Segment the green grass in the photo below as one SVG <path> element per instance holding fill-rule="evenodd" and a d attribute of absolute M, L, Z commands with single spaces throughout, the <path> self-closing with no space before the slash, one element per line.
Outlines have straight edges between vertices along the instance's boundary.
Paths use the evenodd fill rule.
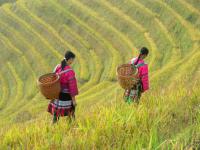
<path fill-rule="evenodd" d="M 0 0 L 0 6 L 7 3 L 12 3 L 17 1 L 15 0 Z"/>
<path fill-rule="evenodd" d="M 200 55 L 199 51 L 200 45 L 200 28 L 199 24 L 200 16 L 199 4 L 198 0 L 176 0 L 172 1 L 162 0 L 127 0 L 123 1 L 109 0 L 97 1 L 83 0 L 79 1 L 67 0 L 32 0 L 0 1 L 0 88 L 0 149 L 119 149 L 157 149 L 189 149 L 194 148 L 199 149 L 200 141 L 200 77 Z M 80 92 L 77 101 L 76 120 L 71 124 L 67 118 L 62 118 L 57 125 L 51 125 L 51 116 L 46 112 L 48 101 L 40 94 L 36 84 L 37 77 L 42 74 L 50 72 L 62 60 L 64 52 L 68 49 L 74 51 L 77 57 L 73 66 L 77 75 Z M 123 100 L 123 91 L 116 81 L 116 67 L 123 63 L 127 63 L 130 59 L 138 54 L 138 49 L 142 46 L 147 46 L 150 50 L 150 55 L 145 61 L 149 64 L 150 80 L 150 90 L 142 96 L 140 104 L 126 104 Z"/>

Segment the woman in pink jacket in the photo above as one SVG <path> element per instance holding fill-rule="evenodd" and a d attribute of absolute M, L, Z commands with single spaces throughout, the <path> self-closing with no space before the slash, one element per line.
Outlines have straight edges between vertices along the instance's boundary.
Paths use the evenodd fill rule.
<path fill-rule="evenodd" d="M 124 97 L 126 101 L 130 103 L 132 101 L 134 101 L 138 103 L 142 93 L 148 90 L 149 88 L 148 70 L 148 66 L 149 65 L 145 64 L 144 59 L 148 56 L 149 50 L 145 47 L 144 47 L 140 49 L 140 53 L 138 57 L 132 59 L 129 63 L 134 65 L 138 68 L 139 76 L 140 79 L 137 85 L 132 88 L 131 90 L 125 90 Z"/>
<path fill-rule="evenodd" d="M 60 74 L 61 91 L 59 97 L 59 99 L 52 100 L 49 104 L 48 107 L 48 112 L 52 114 L 53 116 L 53 123 L 56 123 L 59 119 L 60 116 L 63 116 L 75 117 L 75 109 L 76 103 L 75 96 L 78 95 L 77 81 L 75 76 L 75 72 L 73 70 L 70 66 L 73 62 L 75 58 L 75 56 L 71 51 L 67 51 L 65 55 L 65 57 L 62 61 L 61 64 L 57 65 L 55 69 L 54 70 L 55 73 Z"/>

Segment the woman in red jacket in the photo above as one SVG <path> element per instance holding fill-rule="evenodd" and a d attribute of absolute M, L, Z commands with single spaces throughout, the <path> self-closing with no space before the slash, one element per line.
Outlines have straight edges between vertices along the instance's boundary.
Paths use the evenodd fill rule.
<path fill-rule="evenodd" d="M 125 90 L 124 96 L 125 100 L 129 102 L 134 101 L 138 103 L 142 93 L 148 90 L 149 88 L 148 70 L 148 66 L 144 61 L 144 59 L 148 56 L 149 50 L 145 47 L 144 47 L 140 49 L 140 53 L 138 57 L 132 59 L 129 63 L 135 65 L 138 69 L 139 75 L 139 79 L 140 79 L 137 85 L 135 86 L 130 90 Z"/>
<path fill-rule="evenodd" d="M 75 72 L 74 71 L 70 66 L 73 62 L 75 58 L 75 56 L 71 51 L 67 51 L 65 55 L 65 57 L 62 61 L 61 64 L 57 65 L 55 69 L 54 70 L 55 73 L 60 74 L 61 74 L 60 77 L 61 91 L 59 97 L 59 99 L 52 100 L 49 104 L 48 107 L 48 112 L 52 114 L 53 116 L 53 123 L 57 122 L 58 121 L 60 116 L 64 116 L 75 117 L 75 109 L 76 103 L 75 96 L 78 95 L 77 81 L 75 76 Z"/>

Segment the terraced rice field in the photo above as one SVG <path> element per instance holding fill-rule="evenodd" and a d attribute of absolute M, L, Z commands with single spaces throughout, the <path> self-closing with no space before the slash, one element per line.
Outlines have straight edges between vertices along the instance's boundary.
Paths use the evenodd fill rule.
<path fill-rule="evenodd" d="M 100 0 L 16 0 L 0 0 L 0 109 L 0 149 L 109 149 L 181 149 L 200 148 L 200 20 L 200 0 Z M 57 125 L 51 126 L 51 116 L 46 112 L 48 101 L 41 96 L 37 88 L 36 83 L 38 76 L 52 71 L 55 66 L 62 60 L 64 54 L 67 49 L 71 50 L 78 56 L 73 66 L 77 75 L 80 93 L 77 99 L 78 104 L 76 121 L 70 124 L 63 118 Z M 150 90 L 142 96 L 141 101 L 139 105 L 124 103 L 122 98 L 123 92 L 116 80 L 116 67 L 120 64 L 126 63 L 138 54 L 138 49 L 143 46 L 150 48 L 150 54 L 146 61 L 149 65 L 150 77 Z"/>

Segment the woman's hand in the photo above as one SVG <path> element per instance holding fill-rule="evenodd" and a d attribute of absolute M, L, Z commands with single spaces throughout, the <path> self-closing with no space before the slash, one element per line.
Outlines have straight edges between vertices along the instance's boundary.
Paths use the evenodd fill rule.
<path fill-rule="evenodd" d="M 75 101 L 75 96 L 73 96 L 72 99 L 72 104 L 75 108 L 77 106 L 76 99 Z"/>
<path fill-rule="evenodd" d="M 77 105 L 76 101 L 72 101 L 73 106 L 76 107 Z"/>

